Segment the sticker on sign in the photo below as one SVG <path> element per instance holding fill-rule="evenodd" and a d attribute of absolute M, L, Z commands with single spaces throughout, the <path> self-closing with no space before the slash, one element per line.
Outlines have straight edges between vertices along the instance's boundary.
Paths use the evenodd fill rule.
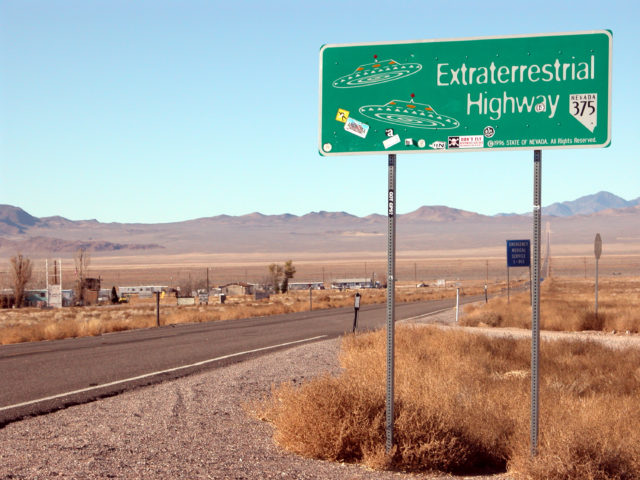
<path fill-rule="evenodd" d="M 347 131 L 362 138 L 366 138 L 369 128 L 369 126 L 351 117 L 349 117 L 346 122 L 344 128 Z"/>
<path fill-rule="evenodd" d="M 463 149 L 468 148 L 482 148 L 484 145 L 484 135 L 470 135 L 468 136 L 452 136 L 448 137 L 448 148 L 459 148 Z"/>
<path fill-rule="evenodd" d="M 390 148 L 395 145 L 400 143 L 401 139 L 400 138 L 397 134 L 391 137 L 390 137 L 383 141 L 383 144 L 385 148 L 386 149 Z"/>

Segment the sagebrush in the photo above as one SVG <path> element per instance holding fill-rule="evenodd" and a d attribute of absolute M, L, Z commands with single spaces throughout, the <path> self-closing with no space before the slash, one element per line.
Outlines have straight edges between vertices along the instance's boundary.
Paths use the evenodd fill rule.
<path fill-rule="evenodd" d="M 541 343 L 540 453 L 532 461 L 529 442 L 530 342 L 440 329 L 436 327 L 401 326 L 396 331 L 395 448 L 389 456 L 385 451 L 385 352 L 386 336 L 384 331 L 348 337 L 343 340 L 340 356 L 341 373 L 336 376 L 325 375 L 299 386 L 284 384 L 275 388 L 262 405 L 261 416 L 274 424 L 276 441 L 286 449 L 311 458 L 363 463 L 371 467 L 425 472 L 434 471 L 462 474 L 509 471 L 514 478 L 559 479 L 640 479 L 640 418 L 637 414 L 637 399 L 640 392 L 640 352 L 634 350 L 614 351 L 596 343 L 560 341 Z"/>

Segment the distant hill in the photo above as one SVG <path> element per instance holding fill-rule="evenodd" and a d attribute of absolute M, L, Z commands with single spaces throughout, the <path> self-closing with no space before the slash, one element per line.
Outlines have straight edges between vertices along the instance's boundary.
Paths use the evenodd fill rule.
<path fill-rule="evenodd" d="M 444 206 L 424 206 L 412 212 L 400 216 L 403 221 L 432 221 L 436 222 L 457 221 L 472 219 L 478 219 L 484 216 L 476 213 Z"/>
<path fill-rule="evenodd" d="M 20 208 L 9 205 L 0 205 L 0 234 L 24 233 L 26 229 L 35 225 L 40 221 L 38 218 L 32 216 Z"/>
<path fill-rule="evenodd" d="M 248 253 L 345 252 L 382 251 L 386 248 L 387 216 L 376 214 L 360 217 L 344 212 L 313 212 L 303 215 L 265 215 L 257 212 L 240 216 L 219 215 L 177 222 L 150 224 L 102 223 L 92 219 L 76 221 L 59 216 L 37 218 L 16 206 L 0 205 L 0 258 L 19 252 L 32 255 L 71 255 L 80 247 L 104 255 L 121 255 L 203 253 Z M 465 249 L 503 245 L 506 238 L 531 238 L 531 214 L 522 215 L 514 214 L 489 216 L 444 206 L 424 206 L 412 212 L 397 215 L 398 249 L 408 251 Z M 640 244 L 640 198 L 628 201 L 607 192 L 600 192 L 576 200 L 549 205 L 543 209 L 544 221 L 550 222 L 555 244 L 591 244 L 595 232 L 600 232 L 611 242 Z"/>
<path fill-rule="evenodd" d="M 81 248 L 96 252 L 113 252 L 125 250 L 145 251 L 145 250 L 165 248 L 157 244 L 146 244 L 148 245 L 115 243 L 106 241 L 77 241 L 64 240 L 57 238 L 37 236 L 28 238 L 24 240 L 8 240 L 0 237 L 0 249 L 11 250 L 23 252 L 49 252 L 53 253 L 68 252 L 74 252 Z"/>
<path fill-rule="evenodd" d="M 575 215 L 587 215 L 604 210 L 631 207 L 640 204 L 640 197 L 634 200 L 628 201 L 609 192 L 602 191 L 595 194 L 584 196 L 572 201 L 567 201 L 560 203 L 554 203 L 542 209 L 543 215 L 550 215 L 564 217 Z"/>

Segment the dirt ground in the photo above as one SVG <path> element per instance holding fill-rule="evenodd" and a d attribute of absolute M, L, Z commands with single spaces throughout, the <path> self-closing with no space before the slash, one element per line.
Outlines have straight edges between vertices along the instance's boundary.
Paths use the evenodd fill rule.
<path fill-rule="evenodd" d="M 102 287 L 133 285 L 155 285 L 176 286 L 188 283 L 205 286 L 209 277 L 209 284 L 216 286 L 234 282 L 263 283 L 268 279 L 268 264 L 292 260 L 296 270 L 294 281 L 322 281 L 328 288 L 332 280 L 340 278 L 373 278 L 384 283 L 387 265 L 386 252 L 359 252 L 346 254 L 298 254 L 288 259 L 279 254 L 198 254 L 119 256 L 92 256 L 88 275 L 101 278 Z M 397 252 L 396 276 L 397 282 L 406 284 L 431 283 L 441 280 L 452 282 L 483 282 L 491 286 L 506 282 L 507 272 L 504 248 L 493 248 L 474 251 Z M 593 278 L 595 271 L 593 246 L 568 246 L 565 254 L 551 256 L 550 267 L 552 275 Z M 599 262 L 599 275 L 604 276 L 637 275 L 640 271 L 640 253 L 604 252 Z M 63 288 L 73 288 L 75 273 L 73 259 L 63 259 Z M 45 286 L 44 259 L 33 259 L 34 267 L 32 288 Z M 529 277 L 528 268 L 510 268 L 509 273 L 510 280 L 522 280 Z M 0 264 L 0 289 L 10 287 L 9 268 Z"/>

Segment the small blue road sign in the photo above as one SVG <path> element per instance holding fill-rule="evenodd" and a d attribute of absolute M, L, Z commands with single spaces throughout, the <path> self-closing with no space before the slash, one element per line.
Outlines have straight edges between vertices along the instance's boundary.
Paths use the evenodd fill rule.
<path fill-rule="evenodd" d="M 530 265 L 531 252 L 530 247 L 530 242 L 529 238 L 524 240 L 507 240 L 507 267 L 529 267 Z"/>

